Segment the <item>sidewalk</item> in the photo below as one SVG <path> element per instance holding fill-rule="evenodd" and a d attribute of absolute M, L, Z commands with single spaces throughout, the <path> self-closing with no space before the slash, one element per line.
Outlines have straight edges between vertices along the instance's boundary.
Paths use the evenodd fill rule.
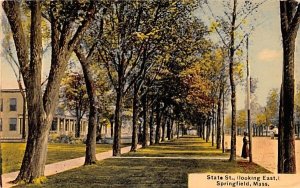
<path fill-rule="evenodd" d="M 46 165 L 45 170 L 45 176 L 48 176 L 62 172 L 75 168 L 82 166 L 84 163 L 85 157 L 79 157 L 81 158 L 77 158 L 59 162 Z M 8 188 L 13 186 L 16 184 L 10 184 L 9 182 L 13 181 L 17 176 L 19 172 L 10 172 L 12 173 L 3 174 L 2 177 L 3 184 L 3 188 Z M 106 159 L 112 157 L 112 150 L 109 151 L 96 154 L 96 157 L 98 161 Z M 131 146 L 126 147 L 122 148 L 121 149 L 121 153 L 128 153 L 130 150 Z M 141 145 L 138 145 L 137 149 L 141 148 Z"/>

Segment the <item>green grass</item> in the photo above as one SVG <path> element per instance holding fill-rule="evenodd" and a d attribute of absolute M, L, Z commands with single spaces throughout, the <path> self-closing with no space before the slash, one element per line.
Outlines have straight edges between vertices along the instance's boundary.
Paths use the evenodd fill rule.
<path fill-rule="evenodd" d="M 62 144 L 52 143 L 48 145 L 47 164 L 53 163 L 66 160 L 84 156 L 85 154 L 85 145 L 83 144 Z M 16 171 L 20 169 L 25 149 L 26 144 L 24 143 L 1 143 L 2 151 L 2 165 L 3 173 L 6 173 Z M 107 151 L 113 148 L 112 147 L 112 146 L 108 144 L 97 144 L 96 152 L 98 153 Z"/>
<path fill-rule="evenodd" d="M 79 187 L 150 187 L 187 187 L 188 177 L 188 173 L 270 173 L 269 171 L 255 164 L 250 164 L 247 162 L 240 161 L 236 163 L 231 163 L 227 161 L 228 154 L 222 154 L 221 150 L 217 150 L 210 146 L 210 144 L 203 142 L 200 138 L 182 138 L 178 140 L 152 146 L 146 149 L 141 149 L 136 152 L 122 155 L 128 157 L 134 157 L 149 156 L 153 157 L 158 156 L 169 156 L 184 157 L 179 159 L 159 158 L 110 158 L 99 162 L 95 165 L 89 166 L 85 166 L 48 177 L 48 179 L 46 183 L 41 186 L 45 187 L 70 187 L 74 188 Z M 227 160 L 200 159 L 196 159 L 193 157 L 202 157 L 207 156 L 219 157 L 223 156 Z M 29 187 L 35 187 L 33 184 Z"/>
<path fill-rule="evenodd" d="M 122 156 L 136 156 L 155 157 L 153 156 L 160 157 L 213 157 L 224 157 L 229 156 L 228 153 L 224 153 L 223 154 L 221 150 L 214 149 L 217 147 L 216 146 L 212 147 L 210 142 L 207 143 L 203 140 L 199 138 L 195 137 L 185 137 L 178 140 L 176 140 L 170 141 L 158 144 L 145 149 L 141 149 L 134 153 L 129 153 Z"/>

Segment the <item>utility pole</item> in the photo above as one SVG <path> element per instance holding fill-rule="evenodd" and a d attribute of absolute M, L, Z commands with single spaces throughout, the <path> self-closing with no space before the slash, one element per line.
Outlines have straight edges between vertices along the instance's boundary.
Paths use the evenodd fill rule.
<path fill-rule="evenodd" d="M 250 76 L 250 71 L 249 54 L 249 36 L 247 36 L 246 46 L 247 48 L 247 107 L 248 123 L 248 127 L 249 145 L 249 162 L 252 162 L 252 133 L 251 122 L 250 105 L 250 87 L 251 83 Z"/>

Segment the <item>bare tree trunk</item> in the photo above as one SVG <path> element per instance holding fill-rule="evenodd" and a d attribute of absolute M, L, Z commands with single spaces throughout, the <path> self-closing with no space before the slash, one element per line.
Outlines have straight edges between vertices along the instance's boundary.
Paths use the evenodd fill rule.
<path fill-rule="evenodd" d="M 142 144 L 143 148 L 144 148 L 148 146 L 149 146 L 149 130 L 148 113 L 148 106 L 147 93 L 145 93 L 142 97 L 141 99 L 143 108 L 143 120 L 144 118 L 143 125 L 143 137 Z"/>
<path fill-rule="evenodd" d="M 223 91 L 223 86 L 220 87 L 220 88 L 218 100 L 217 109 L 217 132 L 216 147 L 218 149 L 220 149 L 221 143 L 221 103 Z"/>
<path fill-rule="evenodd" d="M 222 107 L 222 152 L 225 153 L 225 98 L 224 94 L 225 96 L 224 89 L 222 95 L 223 95 L 222 100 L 223 98 Z"/>
<path fill-rule="evenodd" d="M 129 151 L 135 152 L 137 148 L 138 140 L 137 123 L 138 113 L 138 90 L 136 84 L 134 84 L 133 99 L 133 108 L 132 125 L 132 139 L 131 150 Z"/>
<path fill-rule="evenodd" d="M 167 125 L 167 136 L 168 140 L 171 140 L 171 120 L 172 119 L 168 118 Z"/>
<path fill-rule="evenodd" d="M 26 147 L 25 152 L 20 171 L 15 181 L 16 183 L 22 180 L 31 183 L 34 179 L 44 175 L 44 171 L 46 160 L 47 149 L 48 133 L 50 129 L 50 123 L 52 120 L 52 114 L 54 110 L 50 111 L 51 116 L 46 116 L 44 109 L 42 93 L 40 83 L 41 85 L 41 71 L 42 61 L 41 57 L 42 51 L 42 43 L 41 28 L 39 27 L 41 22 L 41 11 L 40 2 L 32 2 L 30 7 L 31 11 L 31 20 L 30 51 L 30 66 L 30 72 L 32 76 L 25 81 L 26 87 L 28 90 L 27 98 L 28 104 L 28 115 L 29 133 Z M 20 11 L 18 9 L 20 5 L 18 2 L 7 2 L 7 1 L 3 3 L 4 9 L 9 18 L 10 22 L 17 17 L 10 17 L 13 16 L 17 16 L 14 11 Z M 15 36 L 15 41 L 19 39 L 17 35 L 22 35 L 18 32 Z M 17 23 L 11 23 L 12 25 Z M 26 43 L 23 41 L 23 45 Z"/>
<path fill-rule="evenodd" d="M 120 146 L 121 142 L 121 134 L 122 116 L 122 111 L 123 105 L 122 103 L 123 93 L 122 89 L 121 88 L 117 90 L 117 98 L 116 102 L 115 117 L 114 134 L 113 151 L 113 156 L 120 156 L 121 154 L 121 150 Z"/>
<path fill-rule="evenodd" d="M 89 98 L 90 97 L 94 97 L 88 100 L 90 100 L 89 114 L 88 131 L 86 143 L 86 148 L 85 163 L 83 164 L 88 165 L 95 164 L 96 162 L 96 137 L 97 123 L 96 125 L 97 110 L 95 104 L 95 100 L 94 96 L 90 96 L 93 94 L 89 94 Z M 87 92 L 89 93 L 89 91 Z"/>
<path fill-rule="evenodd" d="M 156 112 L 156 133 L 155 140 L 155 144 L 158 144 L 160 142 L 161 126 L 161 118 L 160 105 L 159 101 L 157 101 Z"/>
<path fill-rule="evenodd" d="M 214 141 L 215 137 L 215 111 L 214 107 L 215 108 L 213 103 L 212 116 L 212 125 L 211 123 L 212 131 L 212 146 L 214 146 L 214 143 L 215 139 Z"/>
<path fill-rule="evenodd" d="M 163 116 L 162 120 L 163 118 L 162 125 L 162 137 L 161 141 L 165 141 L 165 130 L 166 126 L 167 118 L 168 117 L 164 116 Z"/>
<path fill-rule="evenodd" d="M 284 137 L 283 135 L 284 131 L 283 124 L 283 87 L 281 84 L 280 96 L 279 113 L 279 119 L 278 136 L 278 158 L 277 169 L 278 173 L 284 173 L 284 155 L 283 157 L 284 151 L 284 146 L 283 141 Z"/>
<path fill-rule="evenodd" d="M 236 91 L 234 77 L 234 63 L 235 43 L 235 30 L 236 14 L 237 4 L 237 0 L 234 0 L 234 2 L 232 14 L 232 20 L 231 25 L 230 40 L 229 59 L 230 60 L 229 65 L 229 71 L 231 90 L 231 98 L 232 114 L 232 118 L 231 137 L 231 144 L 230 159 L 229 159 L 231 162 L 236 161 Z"/>
<path fill-rule="evenodd" d="M 202 138 L 202 119 L 201 119 L 198 126 L 199 136 L 198 134 L 199 138 Z"/>
<path fill-rule="evenodd" d="M 114 133 L 113 135 L 114 131 L 114 117 L 112 117 L 110 118 L 111 130 L 111 138 L 113 138 L 113 137 Z"/>
<path fill-rule="evenodd" d="M 203 132 L 202 139 L 205 140 L 206 140 L 207 129 L 207 125 L 206 124 L 208 120 L 205 118 L 202 125 L 203 127 Z"/>
<path fill-rule="evenodd" d="M 104 125 L 101 123 L 99 123 L 99 121 L 100 117 L 98 115 L 97 120 L 96 126 L 97 124 L 96 138 L 99 136 L 99 140 L 103 139 L 102 138 L 102 129 Z M 98 141 L 97 138 L 96 141 Z"/>
<path fill-rule="evenodd" d="M 27 112 L 26 107 L 26 92 L 23 88 L 21 80 L 21 73 L 19 70 L 19 76 L 18 81 L 17 79 L 19 89 L 22 96 L 23 102 L 23 107 L 22 112 L 23 116 L 22 123 L 22 139 L 24 139 L 25 141 L 26 137 L 26 116 L 27 118 L 26 110 Z"/>
<path fill-rule="evenodd" d="M 142 132 L 142 124 L 141 121 L 138 125 L 138 143 L 141 144 L 142 142 L 142 135 L 143 137 Z M 140 114 L 139 115 L 140 117 Z"/>
<path fill-rule="evenodd" d="M 89 112 L 88 131 L 86 143 L 86 146 L 85 165 L 89 165 L 97 163 L 96 162 L 96 141 L 97 133 L 96 135 L 97 129 L 97 117 L 98 117 L 97 113 L 97 109 L 96 105 L 98 105 L 95 85 L 92 73 L 91 61 L 87 58 L 84 55 L 82 51 L 78 48 L 77 49 L 76 47 L 75 52 L 81 64 L 83 70 L 87 91 L 89 102 Z M 101 128 L 100 130 L 100 136 L 101 134 Z M 80 116 L 81 118 L 81 114 L 80 112 Z M 80 124 L 80 119 L 79 122 Z"/>
<path fill-rule="evenodd" d="M 26 96 L 24 91 L 22 92 L 25 94 L 22 94 L 23 102 L 23 107 L 22 112 L 23 110 L 22 114 L 23 112 L 22 127 L 22 139 L 24 139 L 25 141 L 26 137 L 26 115 L 27 117 L 26 110 Z"/>
<path fill-rule="evenodd" d="M 179 121 L 177 121 L 177 139 L 179 139 L 180 125 Z"/>
<path fill-rule="evenodd" d="M 154 131 L 155 133 L 154 126 L 154 106 L 153 104 L 151 108 L 150 119 L 149 125 L 150 127 L 150 145 L 153 145 L 155 141 L 154 136 Z"/>
<path fill-rule="evenodd" d="M 299 2 L 293 1 L 281 1 L 280 4 L 281 28 L 283 47 L 283 61 L 282 100 L 282 125 L 281 131 L 283 131 L 278 134 L 283 134 L 283 144 L 281 149 L 285 148 L 281 156 L 284 157 L 283 162 L 283 173 L 296 173 L 296 167 L 295 144 L 295 140 L 294 133 L 295 135 L 294 112 L 294 92 L 295 88 L 294 79 L 294 65 L 295 43 L 300 23 L 300 6 Z"/>
<path fill-rule="evenodd" d="M 75 137 L 78 138 L 80 137 L 80 131 L 81 121 L 81 117 L 79 115 L 75 115 L 78 116 L 76 118 L 75 133 Z"/>
<path fill-rule="evenodd" d="M 171 127 L 170 125 L 171 132 L 170 130 L 171 139 L 174 139 L 174 119 L 171 119 Z"/>
<path fill-rule="evenodd" d="M 0 140 L 0 187 L 2 188 L 3 187 L 2 182 L 2 176 L 3 172 L 2 167 L 3 166 L 2 163 L 2 151 L 1 138 Z"/>
<path fill-rule="evenodd" d="M 210 141 L 209 140 L 211 129 L 211 119 L 209 116 L 206 123 L 207 130 L 206 128 L 207 132 L 206 130 L 206 142 Z"/>

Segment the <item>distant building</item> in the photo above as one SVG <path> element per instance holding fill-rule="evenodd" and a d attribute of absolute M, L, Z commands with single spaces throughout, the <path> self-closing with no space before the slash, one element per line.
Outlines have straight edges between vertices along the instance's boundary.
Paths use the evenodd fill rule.
<path fill-rule="evenodd" d="M 0 92 L 0 130 L 1 140 L 18 140 L 22 139 L 23 125 L 23 98 L 19 89 L 2 89 Z M 54 133 L 62 135 L 75 135 L 76 117 L 73 116 L 64 112 L 63 113 L 59 112 L 54 116 L 53 121 L 51 128 L 50 133 Z M 88 126 L 87 119 L 83 117 L 80 128 L 81 136 L 83 137 L 87 134 Z M 26 119 L 25 131 L 27 136 L 28 128 L 28 123 Z"/>

